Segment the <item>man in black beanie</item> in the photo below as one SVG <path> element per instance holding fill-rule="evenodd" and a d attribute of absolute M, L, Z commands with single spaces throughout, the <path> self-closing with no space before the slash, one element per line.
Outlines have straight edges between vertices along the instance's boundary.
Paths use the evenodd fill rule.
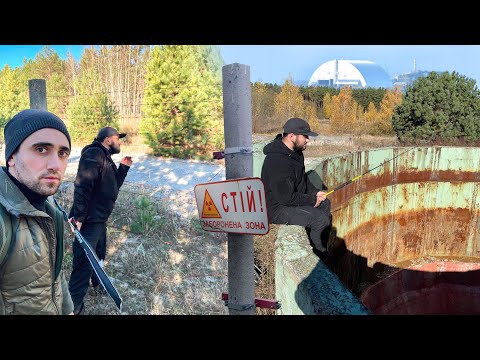
<path fill-rule="evenodd" d="M 6 125 L 4 129 L 6 167 L 0 169 L 0 314 L 73 314 L 73 305 L 62 268 L 64 250 L 63 243 L 64 226 L 62 213 L 46 198 L 56 193 L 63 179 L 71 147 L 71 141 L 67 128 L 61 119 L 47 111 L 30 109 L 19 112 Z"/>
<path fill-rule="evenodd" d="M 98 133 L 93 142 L 82 150 L 75 181 L 74 202 L 69 215 L 77 221 L 77 226 L 83 236 L 95 251 L 102 264 L 106 256 L 106 223 L 112 211 L 119 192 L 129 169 L 133 162 L 130 156 L 123 157 L 118 168 L 112 160 L 111 155 L 120 153 L 121 144 L 120 139 L 127 135 L 111 127 L 103 127 Z M 94 293 L 98 294 L 100 290 L 100 283 L 97 277 L 93 272 L 85 253 L 77 239 L 73 244 L 73 260 L 72 271 L 69 283 L 69 288 L 74 305 L 74 315 L 80 315 L 84 313 L 84 300 L 91 278 Z"/>

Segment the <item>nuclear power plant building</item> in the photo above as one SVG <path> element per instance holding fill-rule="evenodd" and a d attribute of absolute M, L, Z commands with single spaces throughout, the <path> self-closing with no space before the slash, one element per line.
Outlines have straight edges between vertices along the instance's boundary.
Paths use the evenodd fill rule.
<path fill-rule="evenodd" d="M 323 64 L 316 69 L 310 78 L 307 86 L 325 86 L 339 88 L 346 86 L 354 88 L 364 88 L 368 87 L 379 88 L 393 88 L 393 82 L 383 68 L 371 61 L 361 60 L 331 60 Z"/>

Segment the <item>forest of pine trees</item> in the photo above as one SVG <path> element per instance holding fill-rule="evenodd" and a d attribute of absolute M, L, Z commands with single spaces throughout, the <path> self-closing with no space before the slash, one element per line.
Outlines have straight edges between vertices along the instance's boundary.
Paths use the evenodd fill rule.
<path fill-rule="evenodd" d="M 143 45 L 87 46 L 77 62 L 70 53 L 64 60 L 49 46 L 43 47 L 33 60 L 25 60 L 21 66 L 13 69 L 6 65 L 0 72 L 0 127 L 4 127 L 6 123 L 13 115 L 29 106 L 28 91 L 28 80 L 38 78 L 47 80 L 47 109 L 64 119 L 75 143 L 90 143 L 99 129 L 104 126 L 113 126 L 130 135 L 129 139 L 136 136 L 151 148 L 153 154 L 183 158 L 201 158 L 209 155 L 213 149 L 221 149 L 223 145 L 223 114 L 221 70 L 224 63 L 218 46 L 176 45 L 153 46 Z M 380 89 L 342 90 L 317 87 L 296 87 L 290 77 L 283 85 L 255 83 L 251 85 L 253 133 L 277 133 L 289 117 L 297 116 L 307 119 L 315 131 L 320 131 L 324 122 L 329 120 L 332 133 L 352 132 L 357 134 L 392 135 L 391 119 L 394 108 L 402 102 L 402 94 L 398 91 Z"/>

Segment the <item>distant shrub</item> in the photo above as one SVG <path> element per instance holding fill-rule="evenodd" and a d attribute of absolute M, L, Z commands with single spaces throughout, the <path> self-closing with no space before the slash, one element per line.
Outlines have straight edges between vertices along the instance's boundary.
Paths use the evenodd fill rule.
<path fill-rule="evenodd" d="M 474 80 L 461 75 L 456 72 L 446 72 L 439 74 L 432 71 L 428 76 L 417 79 L 407 90 L 402 104 L 396 108 L 392 118 L 393 128 L 400 141 L 405 142 L 422 140 L 438 143 L 450 143 L 460 140 L 464 140 L 468 142 L 474 142 L 480 140 L 480 93 Z"/>
<path fill-rule="evenodd" d="M 141 196 L 134 200 L 134 204 L 136 212 L 131 225 L 131 231 L 138 233 L 148 233 L 150 230 L 159 226 L 157 219 L 155 218 L 156 212 L 155 208 L 152 202 L 145 196 Z"/>

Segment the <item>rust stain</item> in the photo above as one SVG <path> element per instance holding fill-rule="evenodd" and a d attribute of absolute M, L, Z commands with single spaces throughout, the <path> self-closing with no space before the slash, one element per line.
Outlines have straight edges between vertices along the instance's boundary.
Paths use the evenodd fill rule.
<path fill-rule="evenodd" d="M 360 296 L 361 300 L 374 314 L 480 314 L 480 263 L 478 258 L 420 258 L 408 268 L 394 270 L 388 275 L 363 291 Z"/>
<path fill-rule="evenodd" d="M 423 237 L 413 232 L 406 232 L 402 237 L 404 242 L 404 246 L 406 250 L 407 249 L 411 251 L 415 251 L 418 245 L 422 243 Z"/>
<path fill-rule="evenodd" d="M 472 254 L 480 254 L 480 219 L 480 215 L 475 200 L 466 208 L 455 208 L 419 209 L 412 211 L 407 211 L 401 208 L 394 213 L 380 216 L 353 229 L 352 226 L 342 238 L 337 237 L 336 233 L 330 237 L 329 248 L 334 255 L 325 262 L 355 294 L 360 295 L 371 286 L 394 274 L 414 265 L 418 259 L 447 258 L 463 259 Z M 480 173 L 469 166 L 465 169 L 449 170 L 450 162 L 443 163 L 444 170 L 439 170 L 442 152 L 440 147 L 420 148 L 383 165 L 374 172 L 366 174 L 356 181 L 336 191 L 329 196 L 335 223 L 347 230 L 351 221 L 353 208 L 361 213 L 370 210 L 367 206 L 376 205 L 363 200 L 349 208 L 349 202 L 357 195 L 374 190 L 379 191 L 381 205 L 397 199 L 408 199 L 410 189 L 403 187 L 389 188 L 393 185 L 415 183 L 419 190 L 415 200 L 420 204 L 433 199 L 437 187 L 430 188 L 432 182 L 448 182 L 451 186 L 451 197 L 463 196 L 463 182 L 480 182 Z M 323 179 L 327 181 L 330 190 L 355 177 L 370 170 L 369 157 L 375 157 L 373 152 L 364 151 L 339 157 L 334 162 L 325 161 L 322 166 Z M 398 277 L 404 281 L 417 281 L 411 272 Z M 427 310 L 429 304 L 426 302 L 419 305 L 418 311 Z M 433 281 L 433 275 L 426 275 L 422 281 Z M 393 149 L 393 157 L 406 149 Z M 472 199 L 476 199 L 476 190 L 480 186 L 476 184 Z M 480 257 L 473 260 L 480 263 Z M 480 290 L 477 299 L 480 301 Z"/>
<path fill-rule="evenodd" d="M 404 226 L 403 227 L 407 225 L 406 219 L 405 218 L 401 218 L 396 221 L 398 222 L 400 226 Z"/>
<path fill-rule="evenodd" d="M 478 182 L 478 172 L 465 172 L 445 170 L 446 171 L 424 171 L 404 170 L 396 174 L 396 181 L 394 181 L 391 172 L 385 172 L 377 176 L 370 176 L 369 173 L 355 182 L 363 182 L 361 186 L 351 186 L 356 183 L 348 185 L 343 188 L 336 191 L 329 196 L 332 207 L 332 211 L 338 210 L 345 203 L 355 196 L 361 193 L 379 189 L 396 184 L 413 183 L 419 183 L 432 181 L 439 182 L 450 182 L 453 186 L 457 183 L 470 182 Z"/>
<path fill-rule="evenodd" d="M 335 236 L 331 237 L 329 245 L 334 256 L 328 265 L 354 293 L 358 294 L 361 290 L 362 285 L 367 287 L 379 279 L 378 269 L 397 269 L 402 262 L 429 256 L 445 256 L 466 257 L 469 226 L 471 221 L 477 222 L 477 218 L 472 216 L 470 209 L 448 209 L 424 209 L 416 211 L 404 211 L 391 215 L 383 216 L 376 219 L 362 224 L 348 233 L 342 238 Z M 396 244 L 389 244 L 394 237 Z"/>
<path fill-rule="evenodd" d="M 390 237 L 382 236 L 382 234 L 387 234 L 393 219 L 397 225 L 394 229 L 396 241 L 402 247 L 404 255 L 410 257 L 417 254 L 411 254 L 411 250 L 422 248 L 425 253 L 419 255 L 431 255 L 441 251 L 443 255 L 465 255 L 469 224 L 473 220 L 470 209 L 458 209 L 449 208 L 445 209 L 423 209 L 416 211 L 404 211 L 391 215 L 383 216 L 371 221 L 362 224 L 345 235 L 345 241 L 347 248 L 355 246 L 354 241 L 367 245 L 372 237 L 376 237 L 378 241 L 386 242 L 390 241 Z M 379 253 L 377 249 L 362 247 L 366 250 L 363 255 L 368 258 L 375 254 L 375 261 L 385 262 L 389 254 Z M 424 235 L 428 229 L 432 230 L 431 241 L 426 240 Z M 393 263 L 404 259 L 393 259 Z M 447 250 L 452 254 L 443 254 Z"/>

